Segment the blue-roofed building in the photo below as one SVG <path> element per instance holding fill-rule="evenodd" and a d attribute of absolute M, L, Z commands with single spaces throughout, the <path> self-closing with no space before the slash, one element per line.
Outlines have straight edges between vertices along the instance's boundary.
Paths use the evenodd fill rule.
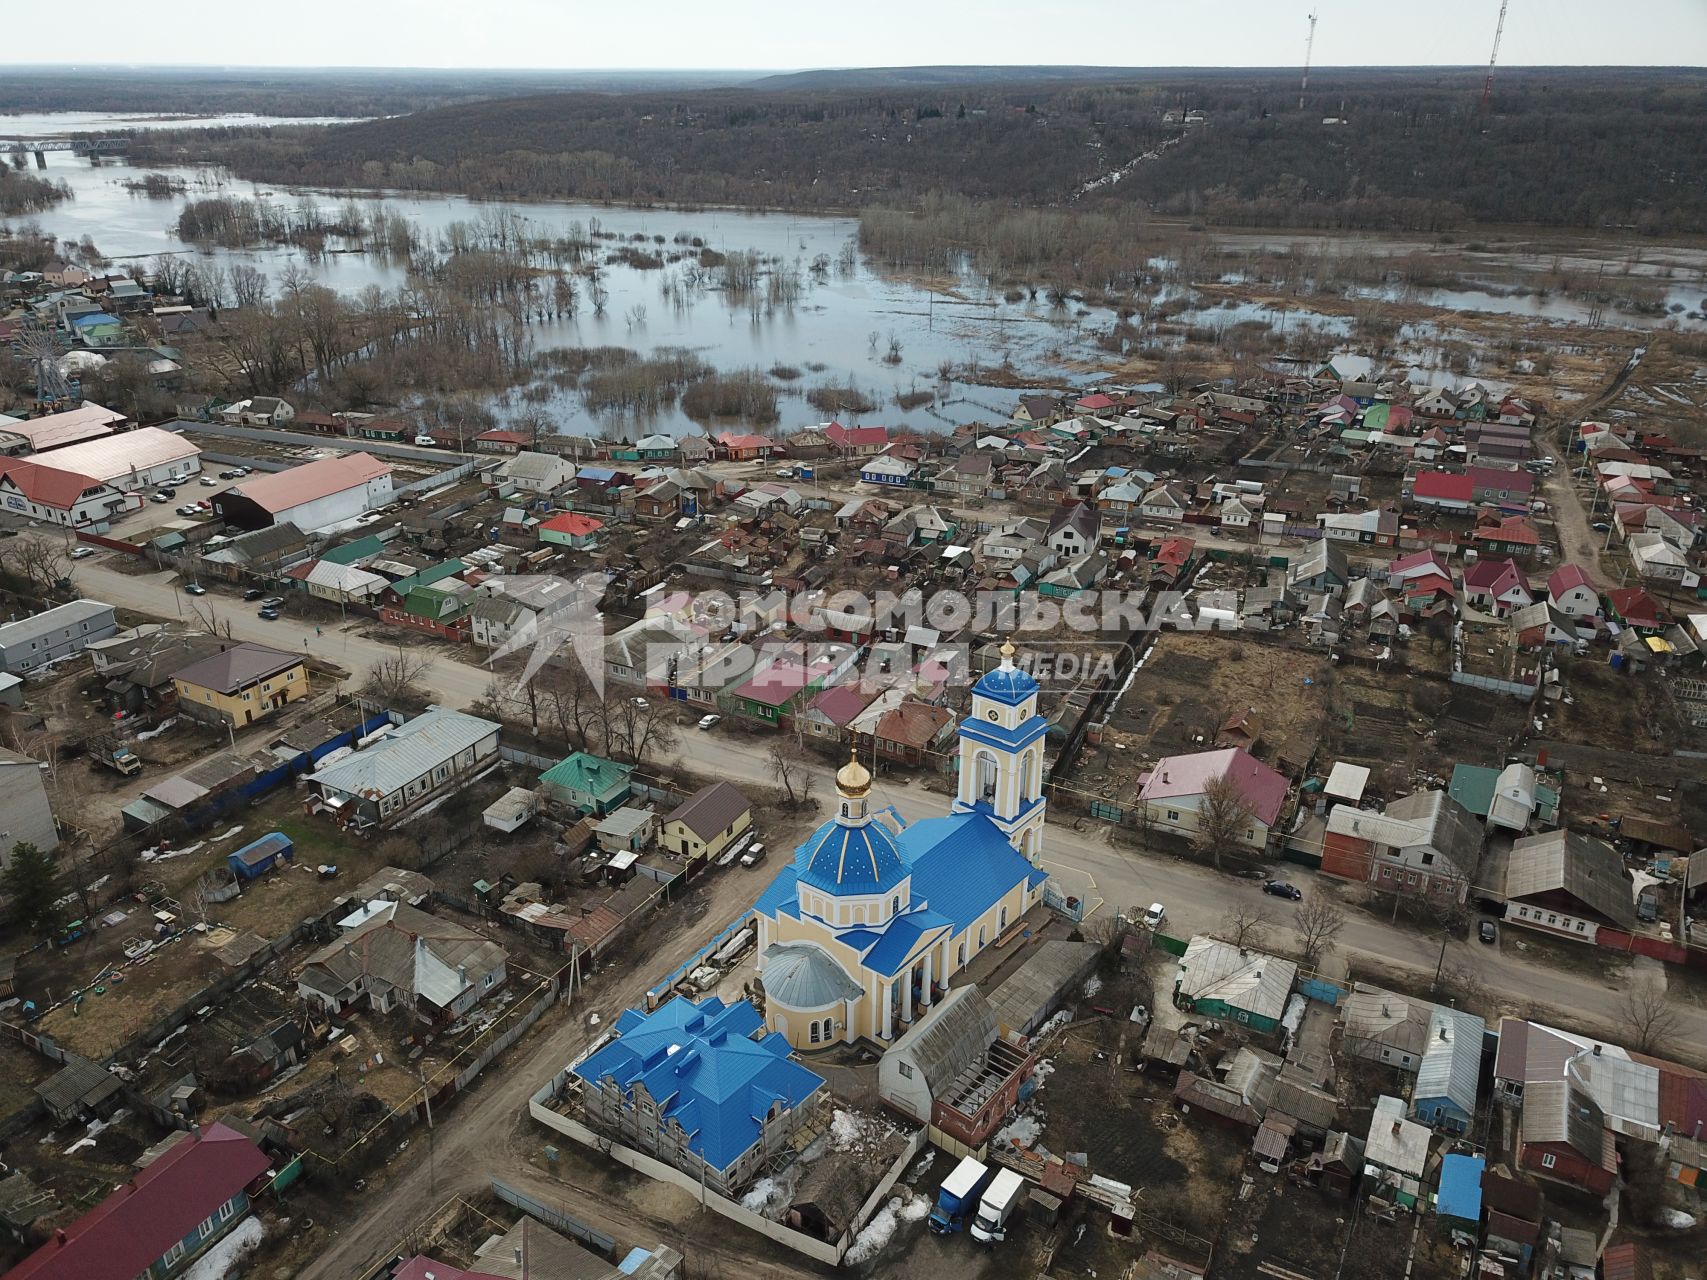
<path fill-rule="evenodd" d="M 1435 1208 L 1439 1215 L 1472 1232 L 1478 1231 L 1481 1223 L 1482 1199 L 1482 1183 L 1486 1160 L 1480 1156 L 1449 1154 L 1442 1161 Z"/>
<path fill-rule="evenodd" d="M 1040 900 L 1046 876 L 1037 866 L 1044 834 L 1043 753 L 1047 722 L 1037 711 L 1038 683 L 1015 665 L 1012 646 L 1003 646 L 1002 662 L 973 688 L 972 713 L 960 728 L 960 786 L 950 814 L 907 824 L 892 810 L 872 811 L 872 774 L 855 760 L 837 773 L 837 813 L 804 841 L 757 902 L 760 975 L 765 985 L 767 1022 L 796 1049 L 805 1051 L 866 1040 L 883 1047 L 902 1036 L 948 987 L 948 982 Z"/>
<path fill-rule="evenodd" d="M 583 1111 L 593 1127 L 688 1173 L 722 1195 L 737 1194 L 829 1097 L 823 1078 L 792 1059 L 786 1037 L 765 1030 L 763 1018 L 749 1001 L 726 1004 L 715 997 L 696 1003 L 678 997 L 650 1014 L 630 1008 L 617 1019 L 612 1036 L 571 1069 L 583 1084 Z"/>

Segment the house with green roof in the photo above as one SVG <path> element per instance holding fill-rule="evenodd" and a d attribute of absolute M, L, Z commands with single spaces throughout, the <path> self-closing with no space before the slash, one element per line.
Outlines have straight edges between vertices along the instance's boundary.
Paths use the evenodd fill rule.
<path fill-rule="evenodd" d="M 321 554 L 320 560 L 343 566 L 353 565 L 364 559 L 381 553 L 384 549 L 385 543 L 376 535 L 370 534 L 329 549 Z"/>
<path fill-rule="evenodd" d="M 381 617 L 389 624 L 427 632 L 458 643 L 466 637 L 470 625 L 469 610 L 474 597 L 473 587 L 452 577 L 463 569 L 462 561 L 452 559 L 392 583 L 385 593 L 381 606 Z"/>
<path fill-rule="evenodd" d="M 632 795 L 631 777 L 633 767 L 585 752 L 576 752 L 540 775 L 539 782 L 548 797 L 560 804 L 585 813 L 594 813 L 603 816 L 622 806 Z"/>

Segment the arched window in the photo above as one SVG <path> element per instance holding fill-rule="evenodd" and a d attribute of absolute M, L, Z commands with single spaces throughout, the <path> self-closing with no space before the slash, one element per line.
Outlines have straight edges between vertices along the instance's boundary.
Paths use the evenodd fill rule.
<path fill-rule="evenodd" d="M 996 795 L 999 772 L 999 765 L 995 756 L 987 751 L 980 751 L 974 758 L 974 773 L 976 789 L 974 800 L 993 801 Z"/>
<path fill-rule="evenodd" d="M 978 934 L 977 947 L 980 952 L 986 945 L 986 927 L 980 926 Z"/>
<path fill-rule="evenodd" d="M 999 918 L 999 928 L 1005 930 L 1008 922 L 1008 908 L 1004 906 L 1000 909 Z"/>
<path fill-rule="evenodd" d="M 892 916 L 900 913 L 901 903 L 901 898 L 897 893 L 892 899 L 890 910 Z"/>
<path fill-rule="evenodd" d="M 963 968 L 967 960 L 967 944 L 963 941 L 958 945 L 957 952 L 957 968 Z"/>
<path fill-rule="evenodd" d="M 1028 798 L 1032 793 L 1032 780 L 1035 752 L 1028 751 L 1022 756 L 1021 765 L 1020 790 L 1021 798 Z"/>
<path fill-rule="evenodd" d="M 829 1043 L 833 1038 L 833 1020 L 827 1017 L 823 1021 L 823 1027 L 822 1038 L 825 1043 Z"/>
<path fill-rule="evenodd" d="M 818 1020 L 814 1020 L 810 1023 L 809 1032 L 809 1043 L 816 1044 L 820 1042 L 820 1031 L 821 1025 Z"/>

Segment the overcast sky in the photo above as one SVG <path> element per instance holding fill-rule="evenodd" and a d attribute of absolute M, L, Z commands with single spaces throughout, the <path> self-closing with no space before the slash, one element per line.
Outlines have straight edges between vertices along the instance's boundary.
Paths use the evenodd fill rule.
<path fill-rule="evenodd" d="M 178 0 L 163 9 L 140 9 L 130 0 L 82 0 L 70 25 L 63 7 L 26 0 L 1 0 L 0 62 L 342 66 L 791 69 L 932 64 L 1090 64 L 1136 66 L 1291 66 L 1302 62 L 1311 0 L 867 0 L 845 7 L 805 5 L 795 0 L 648 0 L 639 4 L 588 0 L 293 0 L 286 4 Z M 1511 0 L 1501 53 L 1505 65 L 1707 65 L 1707 0 Z M 1499 0 L 1318 0 L 1315 65 L 1485 65 L 1493 39 Z"/>

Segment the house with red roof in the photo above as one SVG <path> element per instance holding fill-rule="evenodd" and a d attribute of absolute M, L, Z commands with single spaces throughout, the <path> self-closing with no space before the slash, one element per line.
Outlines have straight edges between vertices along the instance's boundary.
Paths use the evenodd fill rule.
<path fill-rule="evenodd" d="M 944 747 L 954 730 L 956 715 L 947 708 L 922 701 L 907 699 L 880 716 L 873 730 L 875 753 L 879 758 L 912 766 L 930 763 L 942 766 L 949 760 Z"/>
<path fill-rule="evenodd" d="M 1075 410 L 1081 413 L 1095 413 L 1108 411 L 1116 408 L 1116 402 L 1106 394 L 1100 393 L 1093 393 L 1082 397 L 1076 401 L 1074 406 Z"/>
<path fill-rule="evenodd" d="M 28 460 L 0 458 L 0 508 L 16 514 L 69 527 L 98 527 L 122 513 L 139 509 L 144 501 L 141 493 L 127 493 L 92 476 Z"/>
<path fill-rule="evenodd" d="M 825 439 L 830 446 L 845 456 L 860 456 L 879 453 L 889 445 L 889 428 L 882 426 L 847 427 L 837 422 L 831 422 L 825 429 Z"/>
<path fill-rule="evenodd" d="M 1431 463 L 1437 461 L 1446 454 L 1450 447 L 1450 438 L 1444 429 L 1435 425 L 1417 437 L 1412 449 L 1412 455 L 1418 462 Z"/>
<path fill-rule="evenodd" d="M 1643 634 L 1658 634 L 1671 624 L 1672 619 L 1668 611 L 1644 590 L 1638 587 L 1624 587 L 1610 590 L 1606 596 L 1608 612 L 1612 619 Z"/>
<path fill-rule="evenodd" d="M 1140 779 L 1139 798 L 1153 826 L 1193 839 L 1200 831 L 1199 818 L 1210 784 L 1224 779 L 1236 788 L 1251 811 L 1249 823 L 1237 843 L 1257 853 L 1267 846 L 1270 831 L 1279 823 L 1291 788 L 1287 778 L 1240 747 L 1165 757 Z"/>
<path fill-rule="evenodd" d="M 1451 580 L 1452 572 L 1444 558 L 1436 550 L 1426 549 L 1399 557 L 1390 562 L 1387 569 L 1389 585 L 1399 585 L 1416 578 L 1437 577 Z"/>
<path fill-rule="evenodd" d="M 1601 604 L 1599 594 L 1587 572 L 1578 565 L 1568 564 L 1557 567 L 1548 577 L 1546 583 L 1548 598 L 1559 611 L 1572 618 L 1594 617 L 1600 613 Z"/>
<path fill-rule="evenodd" d="M 1474 507 L 1474 484 L 1468 475 L 1431 470 L 1418 473 L 1412 482 L 1411 497 L 1414 502 L 1443 510 L 1468 512 Z"/>
<path fill-rule="evenodd" d="M 1515 562 L 1507 558 L 1485 558 L 1468 565 L 1463 574 L 1465 601 L 1479 609 L 1503 617 L 1534 602 L 1534 595 L 1530 589 L 1526 576 Z"/>
<path fill-rule="evenodd" d="M 483 452 L 513 455 L 532 445 L 531 433 L 499 429 L 482 432 L 474 438 L 474 448 L 478 451 Z"/>
<path fill-rule="evenodd" d="M 861 681 L 851 680 L 829 686 L 818 694 L 794 717 L 795 723 L 803 733 L 824 741 L 839 742 L 845 738 L 848 726 L 875 699 L 876 687 L 869 688 Z"/>
<path fill-rule="evenodd" d="M 1526 516 L 1514 515 L 1497 519 L 1481 521 L 1471 535 L 1483 554 L 1501 554 L 1511 556 L 1528 556 L 1534 553 L 1539 544 L 1539 533 Z"/>
<path fill-rule="evenodd" d="M 588 550 L 595 545 L 598 535 L 604 526 L 604 522 L 596 518 L 578 513 L 564 513 L 540 523 L 536 531 L 540 542 L 565 546 L 578 550 Z"/>
<path fill-rule="evenodd" d="M 1529 471 L 1495 467 L 1473 466 L 1466 469 L 1466 475 L 1472 483 L 1473 500 L 1478 503 L 1519 503 L 1526 507 L 1533 495 L 1535 477 Z"/>
<path fill-rule="evenodd" d="M 74 1222 L 54 1232 L 52 1239 L 6 1274 L 5 1280 L 159 1280 L 187 1271 L 192 1262 L 248 1215 L 250 1190 L 269 1169 L 270 1160 L 254 1142 L 221 1122 L 186 1134 L 94 1208 Z"/>
<path fill-rule="evenodd" d="M 766 435 L 751 433 L 723 432 L 715 436 L 714 445 L 715 454 L 720 458 L 733 461 L 751 461 L 781 452 L 782 447 Z"/>

